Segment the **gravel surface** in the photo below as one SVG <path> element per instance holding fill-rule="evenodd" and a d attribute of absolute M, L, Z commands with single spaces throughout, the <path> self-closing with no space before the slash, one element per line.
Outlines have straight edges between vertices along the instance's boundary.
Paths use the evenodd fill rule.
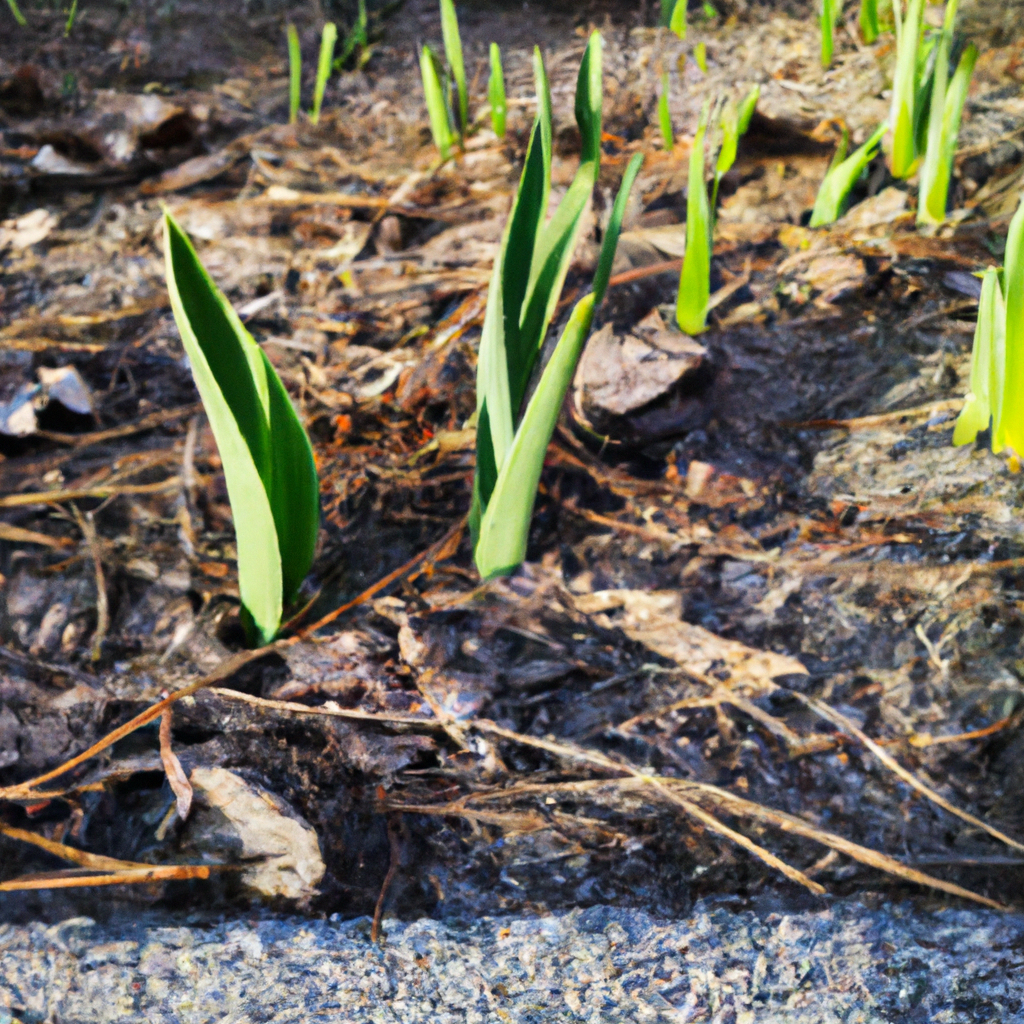
<path fill-rule="evenodd" d="M 635 911 L 601 908 L 536 918 L 484 918 L 471 924 L 386 920 L 387 943 L 383 948 L 370 945 L 366 918 L 342 923 L 279 918 L 192 928 L 140 922 L 110 928 L 79 917 L 56 925 L 0 926 L 0 1024 L 81 1024 L 229 1022 L 395 1022 L 399 1024 L 473 1022 L 689 1022 L 819 1024 L 893 1022 L 1024 1022 L 1024 916 L 949 910 L 931 913 L 900 906 L 874 910 L 851 902 L 819 912 L 761 914 L 699 903 L 688 919 L 667 923 Z"/>

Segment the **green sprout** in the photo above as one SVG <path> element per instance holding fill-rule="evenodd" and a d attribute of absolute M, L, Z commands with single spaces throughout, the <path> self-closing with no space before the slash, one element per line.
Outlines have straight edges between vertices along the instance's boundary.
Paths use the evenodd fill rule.
<path fill-rule="evenodd" d="M 676 0 L 668 23 L 670 30 L 681 40 L 685 39 L 687 34 L 687 0 Z"/>
<path fill-rule="evenodd" d="M 295 24 L 289 23 L 287 27 L 287 34 L 289 61 L 289 123 L 297 123 L 301 100 L 301 84 L 302 62 L 300 41 Z"/>
<path fill-rule="evenodd" d="M 893 136 L 891 150 L 891 172 L 896 179 L 908 179 L 916 169 L 918 157 L 917 132 L 924 80 L 920 58 L 923 54 L 923 14 L 924 0 L 909 0 L 905 16 L 902 10 L 903 0 L 894 0 L 893 9 L 895 19 L 897 52 L 890 119 Z"/>
<path fill-rule="evenodd" d="M 834 54 L 834 37 L 836 25 L 842 12 L 841 0 L 820 0 L 819 22 L 821 31 L 821 64 L 824 69 L 831 66 Z"/>
<path fill-rule="evenodd" d="M 337 39 L 337 27 L 335 23 L 329 21 L 323 27 L 315 87 L 313 107 L 310 113 L 310 120 L 313 125 L 318 124 L 327 83 L 332 71 L 334 51 Z"/>
<path fill-rule="evenodd" d="M 658 105 L 660 129 L 664 148 L 670 152 L 674 147 L 674 137 L 669 102 L 670 80 L 669 71 L 663 71 L 661 78 L 661 90 Z"/>
<path fill-rule="evenodd" d="M 164 213 L 166 272 L 172 310 L 221 457 L 235 528 L 242 617 L 251 644 L 268 644 L 278 634 L 284 610 L 296 600 L 302 583 L 313 562 L 319 527 L 319 487 L 312 447 L 279 376 L 202 265 L 188 236 L 170 214 Z"/>
<path fill-rule="evenodd" d="M 484 579 L 511 573 L 525 558 L 530 522 L 545 454 L 597 307 L 607 287 L 626 200 L 643 158 L 637 153 L 626 171 L 605 237 L 592 292 L 577 303 L 532 396 L 526 401 L 529 383 L 557 305 L 596 182 L 601 154 L 602 40 L 596 31 L 591 37 L 578 75 L 575 110 L 582 141 L 581 163 L 575 177 L 550 220 L 546 220 L 551 185 L 552 127 L 549 85 L 539 49 L 534 56 L 537 109 L 520 182 L 492 274 L 481 340 L 477 373 L 477 459 L 470 524 L 476 566 Z"/>
<path fill-rule="evenodd" d="M 732 101 L 726 103 L 720 120 L 721 138 L 720 148 L 716 161 L 711 207 L 712 217 L 716 215 L 718 194 L 721 181 L 735 163 L 737 157 L 739 140 L 747 131 L 760 97 L 760 85 L 754 85 L 737 107 Z"/>
<path fill-rule="evenodd" d="M 963 52 L 951 81 L 947 84 L 952 31 L 944 31 L 938 45 L 932 88 L 926 151 L 920 174 L 917 224 L 939 225 L 945 221 L 949 190 L 961 119 L 978 53 L 977 49 L 972 43 Z M 946 16 L 956 5 L 951 3 Z"/>
<path fill-rule="evenodd" d="M 694 58 L 703 75 L 707 75 L 708 71 L 707 58 L 707 51 L 706 42 L 700 41 L 694 48 Z"/>
<path fill-rule="evenodd" d="M 490 46 L 490 75 L 488 87 L 488 97 L 491 110 L 491 120 L 494 133 L 500 138 L 504 138 L 506 133 L 507 105 L 505 85 L 500 49 L 497 43 L 492 42 Z"/>
<path fill-rule="evenodd" d="M 959 445 L 974 442 L 979 432 L 991 427 L 990 444 L 993 454 L 1009 449 L 1018 456 L 1024 451 L 1024 403 L 1020 398 L 1020 382 L 1024 374 L 1024 198 L 1008 227 L 1003 273 L 991 267 L 984 273 L 972 356 L 969 392 L 954 429 L 953 443 Z"/>
<path fill-rule="evenodd" d="M 972 351 L 969 389 L 964 406 L 956 421 L 952 443 L 958 446 L 975 442 L 978 433 L 991 427 L 991 450 L 998 454 L 1005 446 L 1002 411 L 1006 373 L 1006 308 L 999 271 L 990 267 L 983 275 L 977 322 Z"/>
<path fill-rule="evenodd" d="M 827 226 L 838 220 L 845 211 L 850 193 L 872 160 L 877 156 L 880 143 L 889 127 L 884 122 L 853 154 L 847 157 L 848 133 L 844 130 L 843 137 L 818 192 L 810 223 L 811 227 Z"/>
<path fill-rule="evenodd" d="M 369 57 L 368 21 L 365 0 L 359 0 L 356 20 L 351 30 L 346 36 L 341 50 L 332 63 L 334 70 L 340 72 L 346 67 L 350 58 L 358 51 L 357 66 L 361 67 Z"/>
<path fill-rule="evenodd" d="M 421 54 L 421 74 L 432 136 L 442 161 L 447 161 L 450 157 L 456 136 L 452 126 L 450 109 L 446 98 L 445 75 L 439 59 L 429 46 L 424 45 Z"/>
<path fill-rule="evenodd" d="M 24 27 L 27 25 L 27 21 L 17 5 L 16 0 L 7 0 L 8 6 L 15 20 L 19 26 Z"/>
<path fill-rule="evenodd" d="M 706 101 L 703 107 L 690 154 L 687 204 L 686 241 L 677 302 L 677 324 L 684 333 L 695 335 L 705 331 L 710 293 L 711 243 L 712 217 L 705 180 L 705 140 L 710 114 L 710 102 Z"/>
<path fill-rule="evenodd" d="M 65 26 L 64 33 L 65 38 L 69 37 L 73 28 L 77 14 L 78 0 L 72 0 Z"/>
<path fill-rule="evenodd" d="M 864 42 L 870 44 L 876 41 L 880 33 L 880 24 L 878 6 L 878 0 L 861 0 L 859 16 L 859 23 Z"/>
<path fill-rule="evenodd" d="M 464 137 L 469 125 L 468 110 L 468 92 L 462 46 L 458 23 L 453 0 L 440 0 L 442 32 L 445 54 L 457 95 L 457 110 L 456 127 L 461 141 Z"/>

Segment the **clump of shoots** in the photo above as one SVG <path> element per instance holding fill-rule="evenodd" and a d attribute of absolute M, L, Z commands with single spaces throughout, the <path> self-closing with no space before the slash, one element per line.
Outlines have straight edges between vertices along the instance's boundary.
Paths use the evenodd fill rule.
<path fill-rule="evenodd" d="M 880 33 L 880 25 L 878 5 L 878 0 L 861 0 L 859 16 L 859 24 L 864 42 L 870 44 L 876 41 Z"/>
<path fill-rule="evenodd" d="M 868 166 L 878 153 L 878 148 L 888 128 L 884 122 L 851 156 L 846 156 L 849 138 L 848 132 L 844 129 L 842 138 L 832 162 L 819 189 L 810 222 L 810 227 L 819 227 L 831 224 L 840 218 L 845 211 L 850 193 L 861 178 Z"/>
<path fill-rule="evenodd" d="M 301 46 L 297 30 L 294 24 L 290 23 L 287 26 L 287 37 L 289 61 L 289 123 L 297 123 L 301 100 L 301 83 L 302 65 Z"/>
<path fill-rule="evenodd" d="M 315 125 L 319 122 L 326 86 L 332 71 L 334 51 L 337 39 L 337 27 L 335 23 L 329 22 L 323 26 L 314 95 L 313 107 L 310 113 L 310 122 Z"/>
<path fill-rule="evenodd" d="M 475 562 L 483 579 L 511 573 L 525 558 L 530 521 L 545 454 L 597 307 L 607 287 L 626 199 L 642 159 L 638 154 L 629 165 L 605 237 L 592 292 L 577 303 L 531 398 L 526 402 L 529 383 L 559 299 L 598 175 L 601 150 L 601 36 L 592 34 L 578 76 L 575 110 L 582 141 L 581 163 L 575 177 L 549 221 L 546 216 L 551 186 L 552 136 L 551 103 L 547 75 L 538 49 L 534 58 L 537 110 L 519 187 L 493 269 L 477 366 L 477 459 L 470 522 Z"/>
<path fill-rule="evenodd" d="M 978 53 L 973 43 L 963 51 L 951 81 L 949 74 L 957 0 L 951 0 L 947 6 L 943 29 L 937 44 L 931 88 L 926 149 L 920 174 L 918 212 L 918 225 L 939 225 L 945 221 L 952 170 L 962 115 Z"/>
<path fill-rule="evenodd" d="M 498 138 L 504 138 L 506 133 L 507 111 L 507 105 L 505 85 L 500 49 L 497 43 L 492 42 L 490 46 L 490 75 L 488 87 L 488 96 L 491 112 L 491 120 L 493 131 Z"/>
<path fill-rule="evenodd" d="M 658 103 L 659 122 L 664 150 L 671 151 L 674 147 L 674 138 L 669 100 L 670 86 L 670 77 L 668 71 L 663 71 L 661 78 L 661 90 Z"/>
<path fill-rule="evenodd" d="M 223 468 L 236 534 L 238 574 L 243 622 L 251 644 L 270 643 L 279 631 L 283 611 L 294 602 L 313 561 L 319 526 L 319 487 L 312 447 L 279 376 L 204 268 L 187 235 L 168 212 L 164 218 L 166 273 L 172 311 L 217 445 Z"/>
<path fill-rule="evenodd" d="M 836 25 L 842 12 L 842 5 L 841 0 L 820 0 L 819 23 L 821 31 L 821 64 L 824 69 L 831 66 L 834 54 L 834 38 Z"/>
<path fill-rule="evenodd" d="M 953 443 L 959 445 L 974 442 L 979 432 L 991 427 L 991 449 L 995 454 L 1009 448 L 1017 457 L 1024 451 L 1024 403 L 1021 399 L 1020 383 L 1024 376 L 1024 199 L 1011 222 L 1006 242 L 1004 269 L 1002 273 L 992 268 L 984 273 L 972 357 L 969 393 L 954 430 Z"/>

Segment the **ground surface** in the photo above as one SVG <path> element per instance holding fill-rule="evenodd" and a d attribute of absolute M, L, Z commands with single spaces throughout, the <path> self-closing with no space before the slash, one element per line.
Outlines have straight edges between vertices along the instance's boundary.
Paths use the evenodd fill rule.
<path fill-rule="evenodd" d="M 892 37 L 867 47 L 844 28 L 834 69 L 820 70 L 816 37 L 803 6 L 729 10 L 708 23 L 695 11 L 685 43 L 643 24 L 635 6 L 460 6 L 476 112 L 484 110 L 486 44 L 501 40 L 511 100 L 510 133 L 502 144 L 480 124 L 461 159 L 438 170 L 424 119 L 415 46 L 440 36 L 435 4 L 423 0 L 384 24 L 364 65 L 332 80 L 321 126 L 288 126 L 282 7 L 221 5 L 200 21 L 188 4 L 85 5 L 67 41 L 59 12 L 40 10 L 0 47 L 2 322 L 0 326 L 0 775 L 2 866 L 0 914 L 15 923 L 88 915 L 114 931 L 146 905 L 163 915 L 211 908 L 235 921 L 266 899 L 318 916 L 471 919 L 615 907 L 694 924 L 694 901 L 729 896 L 731 912 L 783 905 L 802 936 L 884 934 L 896 951 L 940 921 L 1013 932 L 1013 918 L 955 917 L 972 897 L 1019 909 L 1024 866 L 1024 638 L 1020 476 L 983 447 L 952 448 L 951 427 L 965 389 L 979 269 L 998 260 L 1018 194 L 1024 142 L 1020 49 L 1004 22 L 968 5 L 964 20 L 983 49 L 963 126 L 951 223 L 930 238 L 913 230 L 913 188 L 890 181 L 880 160 L 834 231 L 803 227 L 844 123 L 859 141 L 886 114 Z M 167 306 L 158 218 L 164 201 L 196 240 L 203 259 L 281 373 L 315 439 L 325 520 L 304 623 L 355 597 L 447 535 L 469 507 L 474 366 L 485 287 L 529 128 L 532 43 L 544 44 L 556 112 L 556 193 L 579 162 L 572 85 L 588 27 L 605 34 L 605 154 L 595 205 L 566 287 L 574 295 L 590 286 L 603 217 L 631 152 L 647 154 L 614 269 L 617 275 L 548 458 L 526 566 L 511 580 L 480 587 L 462 535 L 310 639 L 268 653 L 174 706 L 164 742 L 193 786 L 194 810 L 179 820 L 153 722 L 70 773 L 21 795 L 11 788 L 57 766 L 167 693 L 216 671 L 240 650 L 233 534 L 220 467 Z M 721 190 L 710 329 L 693 345 L 670 328 L 682 241 L 689 142 L 705 97 L 761 84 L 758 115 Z M 1014 958 L 1006 953 L 1007 991 L 988 993 L 973 964 L 934 972 L 933 1010 L 877 970 L 868 986 L 880 1019 L 1010 1020 Z M 86 872 L 154 869 L 175 880 L 101 889 L 52 889 L 56 852 Z M 662 150 L 655 102 L 663 68 L 670 70 L 676 149 Z M 320 14 L 298 7 L 310 91 Z M 731 1019 L 707 992 L 687 1019 Z M 808 887 L 853 900 L 831 918 Z M 970 989 L 971 1006 L 950 1003 L 945 983 Z M 707 75 L 692 56 L 697 42 L 707 45 Z M 638 978 L 655 954 L 637 949 Z"/>

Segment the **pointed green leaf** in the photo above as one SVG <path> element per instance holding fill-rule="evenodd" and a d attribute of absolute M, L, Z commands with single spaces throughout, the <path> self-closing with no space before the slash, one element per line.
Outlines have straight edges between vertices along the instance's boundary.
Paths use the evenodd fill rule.
<path fill-rule="evenodd" d="M 166 273 L 173 313 L 219 450 L 232 509 L 236 535 L 241 602 L 259 641 L 266 644 L 277 634 L 286 597 L 282 560 L 288 558 L 289 601 L 310 568 L 319 522 L 319 499 L 312 454 L 308 441 L 276 373 L 205 270 L 186 234 L 167 212 L 165 216 Z"/>
<path fill-rule="evenodd" d="M 591 34 L 578 74 L 575 102 L 575 116 L 582 138 L 581 161 L 599 163 L 601 154 L 602 112 L 602 72 L 603 46 L 601 34 L 596 31 Z"/>
<path fill-rule="evenodd" d="M 920 42 L 923 29 L 923 0 L 909 0 L 906 16 L 901 16 L 902 0 L 895 0 L 893 6 L 897 27 L 897 63 L 893 84 L 890 122 L 893 132 L 891 159 L 891 170 L 894 177 L 904 179 L 913 174 L 916 164 L 915 126 L 917 122 L 915 114 L 918 86 L 917 77 Z"/>
<path fill-rule="evenodd" d="M 740 104 L 738 114 L 738 130 L 741 137 L 747 132 L 758 103 L 760 96 L 760 84 L 755 84 L 749 91 Z"/>
<path fill-rule="evenodd" d="M 612 211 L 602 244 L 601 252 L 593 283 L 593 292 L 595 299 L 595 306 L 599 306 L 605 295 L 610 279 L 618 242 L 627 204 L 644 159 L 642 153 L 636 153 L 631 159 L 624 174 Z"/>
<path fill-rule="evenodd" d="M 940 224 L 945 221 L 949 190 L 963 109 L 965 105 L 974 68 L 978 55 L 978 49 L 972 43 L 964 51 L 941 104 L 933 97 L 931 116 L 933 123 L 929 125 L 928 148 L 921 171 L 919 194 L 918 223 Z M 937 90 L 941 80 L 937 70 L 935 81 Z M 940 51 L 939 60 L 944 58 Z"/>
<path fill-rule="evenodd" d="M 337 37 L 337 28 L 335 23 L 329 22 L 324 25 L 322 34 L 314 96 L 314 103 L 310 116 L 311 124 L 318 124 L 327 83 L 330 77 L 333 65 L 333 58 Z"/>
<path fill-rule="evenodd" d="M 488 89 L 488 97 L 491 109 L 492 129 L 499 138 L 504 138 L 506 133 L 507 105 L 505 85 L 500 49 L 497 43 L 492 42 L 490 46 L 490 75 Z"/>
<path fill-rule="evenodd" d="M 421 52 L 421 75 L 432 135 L 442 161 L 450 159 L 453 140 L 448 107 L 441 82 L 441 73 L 436 56 L 425 44 Z"/>
<path fill-rule="evenodd" d="M 1002 392 L 1003 399 L 1002 406 L 1003 440 L 1019 455 L 1024 455 L 1024 401 L 1020 400 L 1024 392 L 1024 198 L 1011 222 L 1006 243 L 1004 274 L 1003 278 L 1006 308 L 1005 357 L 1005 376 Z"/>
<path fill-rule="evenodd" d="M 287 36 L 289 59 L 289 122 L 296 124 L 301 102 L 301 51 L 300 42 L 297 30 L 294 24 L 289 23 L 287 27 Z"/>
<path fill-rule="evenodd" d="M 991 416 L 991 383 L 994 369 L 992 365 L 995 353 L 994 336 L 996 330 L 994 289 L 999 289 L 998 272 L 991 267 L 984 276 L 972 352 L 969 390 L 964 407 L 957 419 L 952 442 L 957 446 L 973 442 L 978 432 L 988 428 Z"/>
<path fill-rule="evenodd" d="M 668 71 L 662 73 L 661 84 L 661 89 L 658 106 L 660 130 L 661 131 L 663 147 L 670 152 L 674 147 L 674 137 L 669 100 L 670 77 Z"/>
<path fill-rule="evenodd" d="M 705 103 L 694 139 L 690 159 L 688 184 L 686 242 L 677 303 L 677 322 L 680 329 L 690 335 L 698 334 L 705 330 L 710 290 L 711 244 L 711 213 L 704 176 L 705 166 L 705 138 L 710 107 Z"/>
<path fill-rule="evenodd" d="M 869 45 L 875 42 L 880 33 L 880 26 L 878 10 L 878 0 L 862 0 L 859 15 L 859 22 L 864 42 Z"/>
<path fill-rule="evenodd" d="M 687 12 L 688 0 L 676 0 L 669 23 L 670 30 L 681 40 L 685 39 L 687 34 Z"/>
<path fill-rule="evenodd" d="M 457 128 L 459 136 L 463 137 L 468 128 L 468 93 L 462 45 L 458 22 L 453 0 L 440 0 L 441 20 L 445 54 L 456 88 L 458 104 L 457 117 Z"/>
<path fill-rule="evenodd" d="M 810 222 L 810 227 L 818 227 L 830 224 L 841 217 L 849 195 L 869 163 L 876 157 L 878 147 L 889 126 L 883 123 L 876 130 L 868 140 L 851 155 L 828 171 L 819 190 Z"/>

